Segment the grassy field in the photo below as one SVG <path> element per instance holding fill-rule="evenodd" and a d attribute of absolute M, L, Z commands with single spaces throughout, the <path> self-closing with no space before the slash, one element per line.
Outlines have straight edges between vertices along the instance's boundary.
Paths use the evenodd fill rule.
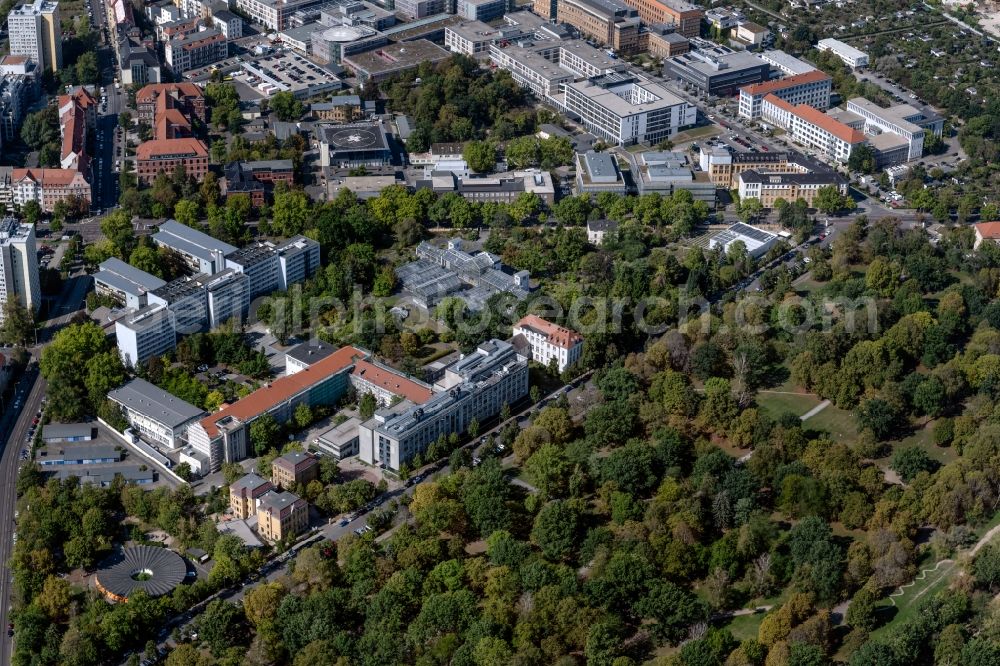
<path fill-rule="evenodd" d="M 760 625 L 767 613 L 761 612 L 732 618 L 729 622 L 721 627 L 729 630 L 738 641 L 742 641 L 751 638 L 757 638 Z"/>
<path fill-rule="evenodd" d="M 858 433 L 855 417 L 851 412 L 839 408 L 831 404 L 805 422 L 806 428 L 826 432 L 833 441 L 851 444 L 857 439 Z"/>
<path fill-rule="evenodd" d="M 957 450 L 951 447 L 939 447 L 933 444 L 933 422 L 925 424 L 927 425 L 919 428 L 911 435 L 898 442 L 893 444 L 893 449 L 896 450 L 901 448 L 916 447 L 925 451 L 929 457 L 943 465 L 953 461 L 957 458 Z"/>
<path fill-rule="evenodd" d="M 693 128 L 676 134 L 671 140 L 676 145 L 684 142 L 707 138 L 719 135 L 724 132 L 716 126 L 711 125 L 707 126 Z"/>
<path fill-rule="evenodd" d="M 772 417 L 776 418 L 787 412 L 800 416 L 806 413 L 821 403 L 821 399 L 813 394 L 785 392 L 770 392 L 760 391 L 757 396 L 758 405 L 769 413 Z M 784 391 L 783 387 L 776 390 Z"/>

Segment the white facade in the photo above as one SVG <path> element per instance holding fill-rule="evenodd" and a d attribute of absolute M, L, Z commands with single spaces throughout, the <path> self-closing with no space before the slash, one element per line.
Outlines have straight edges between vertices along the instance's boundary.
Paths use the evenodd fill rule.
<path fill-rule="evenodd" d="M 57 71 L 62 68 L 62 31 L 60 23 L 60 15 L 58 2 L 49 2 L 45 0 L 36 0 L 32 3 L 26 3 L 13 8 L 8 17 L 8 25 L 11 55 L 27 55 L 44 70 Z"/>
<path fill-rule="evenodd" d="M 394 407 L 376 412 L 375 417 L 359 426 L 360 458 L 367 463 L 396 470 L 426 449 L 441 436 L 464 432 L 474 419 L 481 423 L 499 413 L 505 404 L 512 405 L 527 395 L 529 386 L 527 359 L 517 353 L 509 343 L 495 339 L 481 344 L 475 351 L 464 357 L 446 370 L 441 391 L 421 405 L 404 402 Z"/>
<path fill-rule="evenodd" d="M 249 295 L 246 276 L 230 269 L 226 269 L 208 278 L 204 284 L 207 295 L 208 319 L 210 329 L 218 328 L 231 320 L 242 322 L 244 315 L 249 311 Z"/>
<path fill-rule="evenodd" d="M 173 317 L 167 307 L 161 304 L 148 306 L 115 322 L 115 328 L 118 348 L 124 362 L 132 367 L 136 367 L 154 356 L 159 356 L 176 348 L 176 331 Z"/>
<path fill-rule="evenodd" d="M 574 331 L 551 323 L 537 316 L 529 315 L 518 322 L 512 328 L 512 334 L 516 336 L 521 335 L 531 346 L 531 359 L 547 367 L 555 359 L 559 373 L 563 372 L 568 367 L 580 359 L 583 348 L 583 338 Z"/>
<path fill-rule="evenodd" d="M 287 290 L 291 285 L 301 282 L 315 274 L 320 264 L 320 244 L 314 240 L 304 236 L 299 235 L 289 239 L 277 247 L 277 252 L 279 269 L 278 278 L 278 289 Z"/>
<path fill-rule="evenodd" d="M 867 54 L 841 41 L 829 38 L 819 40 L 816 47 L 821 51 L 829 51 L 833 53 L 851 68 L 859 68 L 868 67 L 869 63 L 869 58 Z"/>
<path fill-rule="evenodd" d="M 14 218 L 10 217 L 0 220 L 0 324 L 4 318 L 3 304 L 7 303 L 8 299 L 17 298 L 22 306 L 34 312 L 38 311 L 41 301 L 39 276 L 36 249 L 34 226 L 20 223 Z"/>
<path fill-rule="evenodd" d="M 762 101 L 770 93 L 792 105 L 805 104 L 820 110 L 829 109 L 832 90 L 832 78 L 817 70 L 802 74 L 741 88 L 739 92 L 738 110 L 739 116 L 750 119 L 760 118 Z"/>
<path fill-rule="evenodd" d="M 467 55 L 473 57 L 490 54 L 490 44 L 501 36 L 498 30 L 480 21 L 471 21 L 451 26 L 445 26 L 445 40 L 444 44 L 450 51 Z"/>
<path fill-rule="evenodd" d="M 503 16 L 509 6 L 507 0 L 457 0 L 455 12 L 458 15 L 470 20 L 481 21 L 489 21 Z"/>
<path fill-rule="evenodd" d="M 582 124 L 595 135 L 611 143 L 619 145 L 629 145 L 646 142 L 655 144 L 676 134 L 680 129 L 696 122 L 696 107 L 678 97 L 661 86 L 636 76 L 612 74 L 565 85 L 565 109 L 580 117 Z"/>
<path fill-rule="evenodd" d="M 143 379 L 134 379 L 123 386 L 110 392 L 107 398 L 121 407 L 127 420 L 143 439 L 166 447 L 172 450 L 184 445 L 187 428 L 205 414 L 202 410 L 176 397 Z"/>
<path fill-rule="evenodd" d="M 864 134 L 807 105 L 793 106 L 769 94 L 762 102 L 761 109 L 761 118 L 766 122 L 786 130 L 794 141 L 814 149 L 825 156 L 843 162 L 848 160 L 855 146 L 864 143 Z"/>
<path fill-rule="evenodd" d="M 898 107 L 884 109 L 864 98 L 853 98 L 847 102 L 846 110 L 863 118 L 865 123 L 864 132 L 871 134 L 886 132 L 906 139 L 908 146 L 907 161 L 921 158 L 926 131 L 924 129 L 905 119 L 904 113 L 895 111 Z"/>

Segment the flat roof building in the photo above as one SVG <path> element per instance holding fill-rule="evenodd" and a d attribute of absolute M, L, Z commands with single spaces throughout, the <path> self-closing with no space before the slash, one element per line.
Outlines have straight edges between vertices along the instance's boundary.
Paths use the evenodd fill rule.
<path fill-rule="evenodd" d="M 703 201 L 711 205 L 715 205 L 716 195 L 716 186 L 706 173 L 692 171 L 683 153 L 647 151 L 639 154 L 629 153 L 631 175 L 639 195 L 656 192 L 668 198 L 680 190 L 689 191 L 695 201 Z"/>
<path fill-rule="evenodd" d="M 17 298 L 21 306 L 37 313 L 41 305 L 41 291 L 34 225 L 19 222 L 15 217 L 0 218 L 0 324 L 5 320 L 5 305 L 9 299 Z"/>
<path fill-rule="evenodd" d="M 575 115 L 586 128 L 600 138 L 617 145 L 631 145 L 637 143 L 658 143 L 675 135 L 680 129 L 696 122 L 696 107 L 670 92 L 665 87 L 634 75 L 613 73 L 565 85 L 565 109 L 571 114 Z"/>
<path fill-rule="evenodd" d="M 151 304 L 115 321 L 115 331 L 118 347 L 124 363 L 134 368 L 155 356 L 159 356 L 173 350 L 176 346 L 176 332 L 173 316 L 164 304 Z"/>
<path fill-rule="evenodd" d="M 670 58 L 665 63 L 666 75 L 683 81 L 698 88 L 704 93 L 711 95 L 728 96 L 736 94 L 740 87 L 769 80 L 770 72 L 770 65 L 759 57 L 746 51 L 736 51 L 720 45 L 709 48 L 703 48 Z"/>
<path fill-rule="evenodd" d="M 640 20 L 638 11 L 621 0 L 557 0 L 557 15 L 560 21 L 574 27 L 585 37 L 596 40 L 600 43 L 624 54 L 636 53 L 639 49 Z"/>
<path fill-rule="evenodd" d="M 592 151 L 582 154 L 578 153 L 576 157 L 577 167 L 576 184 L 578 193 L 591 193 L 610 192 L 624 195 L 627 190 L 627 186 L 614 155 L 607 153 L 597 153 Z"/>
<path fill-rule="evenodd" d="M 742 223 L 737 223 L 718 233 L 709 240 L 709 248 L 714 249 L 721 247 L 724 252 L 728 253 L 735 242 L 742 243 L 750 256 L 754 258 L 762 256 L 780 240 L 779 236 L 770 232 Z"/>
<path fill-rule="evenodd" d="M 923 147 L 926 130 L 918 123 L 923 122 L 931 127 L 932 131 L 941 127 L 938 117 L 929 118 L 916 108 L 906 104 L 902 104 L 887 108 L 883 108 L 864 98 L 856 97 L 847 101 L 846 111 L 860 117 L 863 122 L 863 130 L 866 134 L 873 135 L 887 133 L 903 138 L 908 146 L 905 161 L 919 159 L 923 154 Z"/>
<path fill-rule="evenodd" d="M 816 48 L 821 51 L 830 51 L 839 58 L 847 65 L 852 68 L 863 68 L 869 66 L 869 58 L 866 53 L 839 40 L 831 38 L 826 38 L 818 41 Z"/>
<path fill-rule="evenodd" d="M 342 423 L 323 432 L 313 441 L 312 445 L 339 460 L 358 454 L 359 450 L 359 432 L 358 428 L 362 422 L 358 417 L 351 417 Z"/>
<path fill-rule="evenodd" d="M 341 125 L 321 126 L 317 128 L 320 145 L 320 166 L 325 167 L 354 168 L 363 166 L 368 167 L 377 167 L 390 165 L 394 159 L 385 129 L 381 122 Z"/>
<path fill-rule="evenodd" d="M 147 305 L 147 297 L 148 293 L 165 285 L 166 281 L 136 268 L 113 256 L 100 264 L 98 273 L 94 274 L 95 289 L 98 294 L 108 296 L 116 300 L 120 304 L 131 309 L 138 309 Z"/>
<path fill-rule="evenodd" d="M 628 4 L 636 8 L 642 21 L 647 24 L 674 24 L 679 34 L 685 37 L 699 37 L 701 21 L 704 15 L 704 9 L 685 0 L 625 0 Z"/>
<path fill-rule="evenodd" d="M 493 27 L 479 20 L 474 20 L 446 27 L 444 44 L 450 51 L 474 57 L 485 58 L 489 56 L 490 46 L 495 40 L 503 38 L 501 30 Z"/>
<path fill-rule="evenodd" d="M 350 55 L 342 59 L 343 66 L 352 71 L 361 83 L 369 81 L 376 83 L 418 67 L 423 62 L 437 63 L 450 57 L 449 52 L 426 39 L 420 39 L 382 46 L 374 50 Z"/>
<path fill-rule="evenodd" d="M 84 444 L 69 446 L 46 447 L 39 451 L 36 456 L 37 463 L 43 467 L 67 465 L 86 465 L 119 462 L 122 457 L 121 451 L 111 444 Z"/>
<path fill-rule="evenodd" d="M 133 428 L 142 437 L 155 444 L 163 445 L 170 449 L 177 449 L 184 445 L 187 427 L 206 414 L 203 410 L 184 401 L 143 379 L 137 378 L 108 393 L 108 399 L 122 408 L 126 418 Z"/>
<path fill-rule="evenodd" d="M 811 64 L 795 57 L 781 50 L 766 50 L 759 53 L 759 57 L 773 67 L 781 72 L 783 76 L 793 76 L 810 72 L 818 69 Z"/>
<path fill-rule="evenodd" d="M 155 244 L 171 249 L 181 255 L 193 272 L 213 274 L 225 268 L 225 256 L 236 251 L 236 247 L 215 238 L 198 230 L 171 219 L 160 225 L 159 231 L 152 236 Z"/>

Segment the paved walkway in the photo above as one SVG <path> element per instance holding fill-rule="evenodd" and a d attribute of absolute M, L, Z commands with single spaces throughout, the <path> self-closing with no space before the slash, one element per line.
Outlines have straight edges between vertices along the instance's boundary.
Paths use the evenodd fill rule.
<path fill-rule="evenodd" d="M 825 400 L 804 414 L 800 416 L 800 420 L 805 421 L 823 410 L 831 404 L 830 400 Z"/>

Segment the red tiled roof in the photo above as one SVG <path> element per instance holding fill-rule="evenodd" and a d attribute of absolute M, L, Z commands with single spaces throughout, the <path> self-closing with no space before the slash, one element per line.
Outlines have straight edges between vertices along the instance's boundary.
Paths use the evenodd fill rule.
<path fill-rule="evenodd" d="M 217 422 L 228 416 L 234 417 L 244 422 L 255 418 L 269 410 L 351 365 L 356 360 L 364 357 L 365 353 L 353 347 L 344 347 L 309 367 L 293 374 L 279 378 L 238 401 L 201 420 L 200 423 L 211 438 L 218 435 Z"/>
<path fill-rule="evenodd" d="M 177 93 L 182 96 L 187 97 L 203 97 L 203 93 L 200 87 L 192 83 L 168 83 L 164 84 L 149 84 L 140 89 L 136 95 L 137 103 L 149 102 L 154 101 L 156 97 L 162 93 Z"/>
<path fill-rule="evenodd" d="M 550 343 L 565 349 L 569 349 L 578 343 L 582 341 L 582 337 L 577 333 L 570 329 L 556 325 L 534 314 L 529 314 L 524 317 L 515 324 L 513 328 L 528 327 L 545 335 Z"/>
<path fill-rule="evenodd" d="M 360 377 L 380 388 L 418 404 L 424 403 L 431 398 L 432 394 L 431 390 L 396 373 L 381 368 L 365 360 L 359 360 L 352 371 L 352 375 Z"/>
<path fill-rule="evenodd" d="M 746 86 L 740 90 L 754 96 L 766 94 L 798 85 L 813 83 L 824 80 L 831 80 L 830 76 L 819 70 L 815 70 L 808 72 L 788 77 Z"/>
<path fill-rule="evenodd" d="M 74 169 L 40 168 L 25 168 L 21 169 L 13 169 L 11 173 L 11 182 L 15 183 L 27 178 L 43 185 L 57 186 L 62 185 L 68 185 L 72 183 L 74 179 L 81 175 L 79 171 Z"/>
<path fill-rule="evenodd" d="M 163 139 L 147 141 L 139 145 L 137 149 L 137 160 L 146 160 L 161 156 L 174 155 L 185 155 L 190 154 L 197 157 L 203 157 L 208 155 L 206 148 L 200 140 L 192 138 Z"/>
<path fill-rule="evenodd" d="M 864 142 L 864 133 L 852 128 L 824 113 L 806 104 L 792 105 L 771 93 L 764 97 L 764 100 L 780 108 L 787 110 L 803 120 L 817 126 L 842 140 L 851 144 Z"/>
<path fill-rule="evenodd" d="M 974 224 L 974 226 L 978 233 L 985 239 L 1000 239 L 1000 221 L 991 221 Z"/>

